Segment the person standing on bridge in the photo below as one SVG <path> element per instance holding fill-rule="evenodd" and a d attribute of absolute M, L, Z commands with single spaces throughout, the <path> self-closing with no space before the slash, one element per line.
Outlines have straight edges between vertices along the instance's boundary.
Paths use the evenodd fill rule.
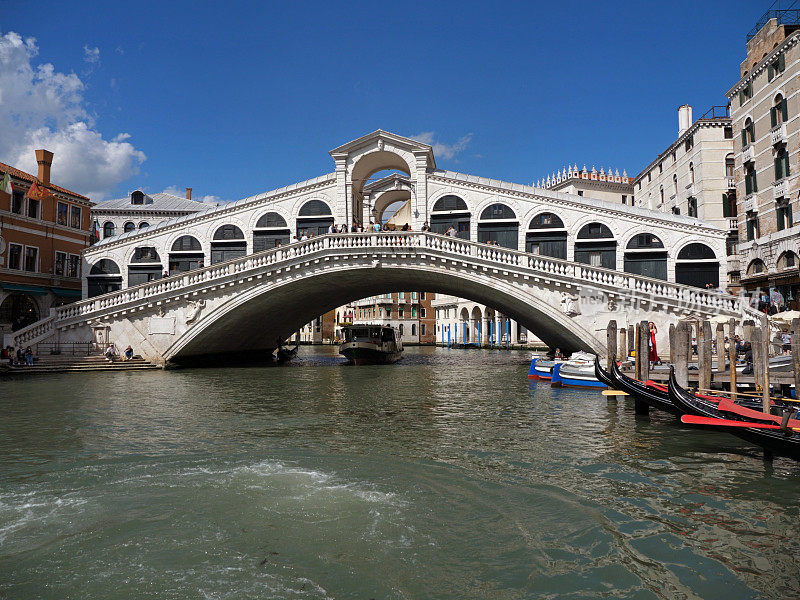
<path fill-rule="evenodd" d="M 421 231 L 426 232 L 430 232 L 431 230 L 429 225 L 427 221 L 425 221 L 421 229 Z"/>
<path fill-rule="evenodd" d="M 328 228 L 328 229 L 327 233 L 331 234 L 333 233 L 337 233 L 337 231 L 335 225 L 332 223 L 331 223 Z"/>
<path fill-rule="evenodd" d="M 447 231 L 446 230 L 446 235 L 450 237 L 456 237 L 457 233 L 454 227 L 452 226 L 451 225 Z"/>

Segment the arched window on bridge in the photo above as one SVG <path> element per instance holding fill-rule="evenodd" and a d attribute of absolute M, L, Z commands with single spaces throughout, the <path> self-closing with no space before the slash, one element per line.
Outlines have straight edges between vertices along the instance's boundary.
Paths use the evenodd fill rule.
<path fill-rule="evenodd" d="M 468 209 L 466 202 L 460 197 L 453 195 L 445 195 L 436 201 L 432 208 L 429 223 L 432 232 L 440 234 L 445 234 L 451 226 L 457 231 L 457 237 L 470 240 L 470 219 L 471 215 Z"/>
<path fill-rule="evenodd" d="M 478 225 L 478 241 L 485 243 L 491 241 L 501 246 L 512 249 L 518 249 L 519 225 L 515 214 L 511 208 L 501 203 L 495 203 L 484 209 L 481 214 Z"/>
<path fill-rule="evenodd" d="M 567 231 L 561 218 L 552 213 L 541 213 L 531 220 L 526 236 L 526 251 L 533 254 L 563 259 L 567 259 Z"/>
<path fill-rule="evenodd" d="M 215 264 L 241 257 L 246 255 L 246 241 L 243 233 L 241 229 L 235 225 L 228 224 L 220 227 L 215 231 L 211 245 L 211 264 Z"/>
<path fill-rule="evenodd" d="M 285 219 L 279 214 L 275 212 L 268 212 L 259 218 L 253 231 L 253 251 L 254 253 L 266 250 L 275 247 L 277 243 L 284 244 L 289 243 L 290 237 L 290 231 Z"/>
<path fill-rule="evenodd" d="M 109 259 L 101 259 L 91 267 L 87 280 L 88 284 L 88 297 L 90 298 L 110 292 L 120 290 L 122 286 L 122 276 L 119 266 L 113 261 Z"/>
<path fill-rule="evenodd" d="M 624 271 L 630 273 L 651 277 L 667 281 L 667 253 L 661 240 L 655 235 L 648 233 L 641 233 L 633 236 L 627 245 L 624 256 Z"/>
<path fill-rule="evenodd" d="M 169 256 L 169 274 L 173 274 L 190 271 L 199 268 L 203 263 L 204 255 L 200 241 L 192 235 L 183 235 L 174 242 L 171 248 Z"/>
<path fill-rule="evenodd" d="M 303 205 L 298 213 L 297 222 L 297 235 L 298 239 L 311 234 L 320 235 L 327 233 L 330 226 L 334 221 L 330 208 L 325 202 L 318 200 L 310 200 Z"/>
<path fill-rule="evenodd" d="M 128 265 L 128 286 L 134 286 L 161 278 L 164 270 L 159 254 L 154 247 L 136 247 L 130 265 Z"/>
<path fill-rule="evenodd" d="M 135 223 L 129 221 L 124 224 L 124 232 L 126 233 L 131 231 L 135 231 L 136 227 Z"/>
<path fill-rule="evenodd" d="M 616 249 L 617 243 L 609 227 L 601 223 L 594 222 L 583 226 L 578 233 L 575 245 L 575 261 L 603 268 L 616 269 Z"/>
<path fill-rule="evenodd" d="M 713 250 L 707 245 L 700 243 L 690 243 L 679 251 L 676 262 L 676 283 L 702 288 L 719 286 L 719 262 Z"/>
<path fill-rule="evenodd" d="M 143 222 L 140 222 L 138 228 L 141 229 L 148 227 L 149 227 L 149 223 L 145 221 L 141 221 Z"/>
<path fill-rule="evenodd" d="M 104 223 L 103 228 L 103 238 L 107 238 L 115 236 L 115 226 L 113 222 L 107 221 L 109 222 Z"/>

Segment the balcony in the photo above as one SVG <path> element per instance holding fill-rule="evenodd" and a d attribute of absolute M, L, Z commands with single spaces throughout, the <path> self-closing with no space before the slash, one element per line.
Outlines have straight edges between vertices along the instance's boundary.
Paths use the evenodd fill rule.
<path fill-rule="evenodd" d="M 735 177 L 733 176 L 726 176 L 726 181 L 728 190 L 729 189 L 735 189 Z"/>
<path fill-rule="evenodd" d="M 758 200 L 756 194 L 752 194 L 744 198 L 743 204 L 745 212 L 753 212 L 758 213 Z"/>
<path fill-rule="evenodd" d="M 781 123 L 775 127 L 770 130 L 771 144 L 774 145 L 778 144 L 785 143 L 787 138 L 786 133 L 786 128 L 785 123 Z"/>
<path fill-rule="evenodd" d="M 729 230 L 738 230 L 738 219 L 736 218 L 730 218 L 729 221 L 729 227 L 728 225 Z"/>
<path fill-rule="evenodd" d="M 742 154 L 742 159 L 743 163 L 754 162 L 755 158 L 755 153 L 754 148 L 752 143 L 743 149 Z"/>
<path fill-rule="evenodd" d="M 788 196 L 788 183 L 786 179 L 779 180 L 781 181 L 776 181 L 773 185 L 773 198 L 776 199 Z"/>

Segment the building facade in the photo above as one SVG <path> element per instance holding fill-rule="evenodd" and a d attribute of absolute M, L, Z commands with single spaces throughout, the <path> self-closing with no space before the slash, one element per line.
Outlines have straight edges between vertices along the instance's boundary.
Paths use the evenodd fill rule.
<path fill-rule="evenodd" d="M 392 292 L 364 298 L 339 308 L 337 312 L 337 336 L 341 339 L 341 326 L 348 324 L 363 324 L 386 325 L 396 328 L 404 344 L 433 344 L 436 340 L 435 327 L 436 321 L 434 312 L 431 305 L 435 297 L 433 293 L 412 291 L 414 292 Z"/>
<path fill-rule="evenodd" d="M 11 190 L 0 189 L 0 333 L 5 335 L 22 328 L 46 316 L 51 308 L 80 299 L 82 270 L 81 252 L 90 244 L 91 228 L 90 211 L 92 204 L 88 198 L 52 183 L 50 179 L 53 154 L 45 150 L 36 150 L 39 173 L 35 176 L 0 162 L 0 181 L 8 174 Z"/>
<path fill-rule="evenodd" d="M 692 117 L 692 106 L 684 105 L 678 109 L 678 137 L 634 178 L 636 204 L 653 210 L 698 218 L 727 232 L 726 255 L 735 258 L 737 237 L 737 213 L 734 180 L 733 127 L 726 107 L 713 107 L 695 121 Z M 738 275 L 735 260 L 727 265 L 727 286 L 738 286 Z M 687 252 L 683 259 L 704 260 L 700 253 Z M 687 279 L 681 283 L 695 284 L 695 277 L 687 271 Z M 641 248 L 645 254 L 651 248 Z"/>
<path fill-rule="evenodd" d="M 312 321 L 303 326 L 297 333 L 294 339 L 303 344 L 330 344 L 335 342 L 336 336 L 336 325 L 337 311 L 331 310 L 319 316 Z"/>
<path fill-rule="evenodd" d="M 625 171 L 620 175 L 619 170 L 606 172 L 602 166 L 599 173 L 593 165 L 591 172 L 584 166 L 580 171 L 576 164 L 551 175 L 541 181 L 537 181 L 535 185 L 549 190 L 594 198 L 605 201 L 627 205 L 633 205 L 634 200 L 633 191 L 633 181 Z"/>
<path fill-rule="evenodd" d="M 747 55 L 740 68 L 740 79 L 726 94 L 730 101 L 734 136 L 735 181 L 738 203 L 738 253 L 742 287 L 750 292 L 762 291 L 781 307 L 797 309 L 800 290 L 798 232 L 794 219 L 798 212 L 798 182 L 800 147 L 800 25 L 797 10 L 769 12 L 747 36 Z"/>
<path fill-rule="evenodd" d="M 436 344 L 443 346 L 469 346 L 482 347 L 533 346 L 542 345 L 541 341 L 512 319 L 485 305 L 453 296 L 439 294 L 432 302 L 436 323 Z"/>
<path fill-rule="evenodd" d="M 173 218 L 189 215 L 213 208 L 218 205 L 192 200 L 192 188 L 186 188 L 186 198 L 163 192 L 149 195 L 140 190 L 136 190 L 124 198 L 107 200 L 96 204 L 91 210 L 92 218 L 99 231 L 99 238 L 103 239 L 145 228 Z"/>

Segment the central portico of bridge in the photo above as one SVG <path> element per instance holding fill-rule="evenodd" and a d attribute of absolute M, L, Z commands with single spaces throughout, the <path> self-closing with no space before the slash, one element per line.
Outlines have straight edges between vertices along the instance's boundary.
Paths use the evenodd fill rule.
<path fill-rule="evenodd" d="M 716 287 L 725 268 L 725 232 L 695 219 L 438 169 L 430 145 L 379 130 L 331 150 L 335 172 L 204 211 L 101 240 L 83 254 L 83 302 L 55 309 L 49 318 L 16 333 L 14 341 L 26 344 L 50 338 L 80 341 L 108 339 L 123 347 L 129 343 L 152 361 L 168 361 L 209 353 L 272 348 L 278 336 L 287 336 L 322 312 L 362 297 L 405 288 L 452 294 L 485 303 L 514 318 L 546 342 L 567 349 L 603 350 L 602 332 L 611 317 L 621 325 L 645 318 L 665 323 L 689 316 L 742 315 L 750 309 L 740 299 L 701 289 L 709 282 Z M 327 235 L 331 225 L 378 223 L 387 207 L 400 201 L 410 202 L 410 227 L 418 233 L 427 222 L 433 233 Z M 438 236 L 452 227 L 456 238 Z"/>

